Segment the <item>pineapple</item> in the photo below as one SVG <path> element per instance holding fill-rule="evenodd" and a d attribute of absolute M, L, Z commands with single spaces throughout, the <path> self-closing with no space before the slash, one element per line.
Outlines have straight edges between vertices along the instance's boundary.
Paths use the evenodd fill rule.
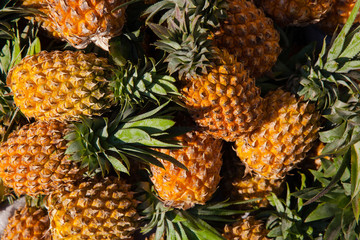
<path fill-rule="evenodd" d="M 116 103 L 127 101 L 132 102 L 141 100 L 144 95 L 154 98 L 160 95 L 161 97 L 166 96 L 167 89 L 173 92 L 177 91 L 171 82 L 175 81 L 166 75 L 166 79 L 151 72 L 147 72 L 148 68 L 152 69 L 151 62 L 147 62 L 144 68 L 139 69 L 135 66 L 130 66 L 125 69 L 116 69 L 108 63 L 107 59 L 98 57 L 92 53 L 88 53 L 68 51 L 57 51 L 49 52 L 43 51 L 35 55 L 28 56 L 21 60 L 19 64 L 12 68 L 7 77 L 7 85 L 11 88 L 14 95 L 14 101 L 26 117 L 42 120 L 56 119 L 61 121 L 66 120 L 78 120 L 79 116 L 92 116 L 101 114 Z M 159 88 L 166 88 L 162 90 L 159 94 Z"/>
<path fill-rule="evenodd" d="M 255 85 L 255 80 L 251 78 L 241 62 L 237 61 L 234 56 L 225 51 L 217 50 L 221 55 L 219 63 L 207 74 L 191 80 L 182 90 L 183 96 L 187 107 L 199 126 L 203 127 L 212 136 L 217 139 L 223 139 L 226 141 L 234 141 L 243 134 L 251 131 L 255 129 L 257 125 L 261 123 L 263 100 L 260 96 L 260 91 Z"/>
<path fill-rule="evenodd" d="M 252 2 L 245 0 L 226 0 L 229 7 L 227 14 L 227 19 L 221 24 L 220 28 L 214 34 L 214 44 L 219 48 L 226 49 L 244 64 L 244 68 L 250 71 L 251 76 L 258 77 L 270 70 L 277 60 L 277 58 L 281 51 L 279 44 L 280 36 L 274 27 L 271 19 L 266 17 L 263 11 L 255 6 Z"/>
<path fill-rule="evenodd" d="M 335 0 L 319 0 L 315 1 L 311 0 L 275 0 L 271 1 L 267 0 L 260 0 L 260 4 L 264 11 L 268 14 L 279 24 L 283 26 L 292 25 L 298 26 L 302 26 L 316 23 L 323 19 L 330 10 L 335 2 Z M 336 8 L 336 6 L 333 7 Z"/>
<path fill-rule="evenodd" d="M 50 225 L 49 217 L 47 211 L 43 209 L 34 207 L 25 206 L 25 207 L 15 211 L 14 216 L 10 217 L 1 239 L 4 240 L 30 240 L 28 239 L 35 240 L 51 240 L 51 237 L 49 229 Z"/>
<path fill-rule="evenodd" d="M 176 140 L 180 141 L 184 148 L 172 150 L 168 149 L 159 149 L 159 151 L 173 157 L 183 164 L 189 170 L 187 171 L 176 166 L 171 163 L 162 161 L 164 168 L 162 168 L 151 164 L 151 171 L 152 175 L 151 179 L 159 196 L 165 204 L 165 205 L 178 208 L 185 209 L 191 208 L 196 204 L 203 204 L 211 198 L 212 194 L 216 191 L 220 178 L 220 170 L 222 165 L 221 152 L 222 143 L 221 140 L 216 140 L 202 132 L 193 131 L 177 137 Z"/>
<path fill-rule="evenodd" d="M 343 26 L 349 17 L 352 10 L 356 2 L 356 0 L 337 0 L 335 4 L 331 10 L 326 16 L 319 24 L 322 29 L 327 33 L 331 35 L 336 29 L 336 27 L 343 27 Z M 354 26 L 359 24 L 360 22 L 360 15 L 358 14 L 356 18 Z"/>
<path fill-rule="evenodd" d="M 283 190 L 283 183 L 284 183 L 283 179 L 267 179 L 260 176 L 256 174 L 249 174 L 245 176 L 242 174 L 232 179 L 231 184 L 232 185 L 231 198 L 234 200 L 249 200 L 257 198 L 262 198 L 253 204 L 259 207 L 268 207 L 269 203 L 266 197 L 272 193 L 279 195 Z"/>
<path fill-rule="evenodd" d="M 3 180 L 5 185 L 11 187 L 17 195 L 28 194 L 26 195 L 35 196 L 39 194 L 47 194 L 61 185 L 74 181 L 80 178 L 82 174 L 79 164 L 69 159 L 69 156 L 65 155 L 67 141 L 63 139 L 64 135 L 69 131 L 66 124 L 55 121 L 46 122 L 42 121 L 25 125 L 17 131 L 10 134 L 8 140 L 4 142 L 0 145 L 0 176 Z"/>
<path fill-rule="evenodd" d="M 36 8 L 46 16 L 39 15 L 34 19 L 41 23 L 43 28 L 51 32 L 53 35 L 65 40 L 75 47 L 79 49 L 87 47 L 89 43 L 93 42 L 97 45 L 108 51 L 110 38 L 119 35 L 121 32 L 125 22 L 125 7 L 117 8 L 127 1 L 99 0 L 92 1 L 90 0 L 75 1 L 65 0 L 51 0 L 47 1 L 39 0 L 24 0 L 22 5 L 26 6 Z"/>
<path fill-rule="evenodd" d="M 264 124 L 260 127 L 248 135 L 239 138 L 236 142 L 236 153 L 245 164 L 247 168 L 268 179 L 276 179 L 283 178 L 286 174 L 290 170 L 303 160 L 306 154 L 312 147 L 314 142 L 318 137 L 320 115 L 315 109 L 315 105 L 308 102 L 303 102 L 299 100 L 293 95 L 280 89 L 269 93 L 265 99 L 267 104 L 268 115 Z"/>
<path fill-rule="evenodd" d="M 233 224 L 231 225 L 228 224 L 225 226 L 223 235 L 225 239 L 230 240 L 270 240 L 270 238 L 267 238 L 268 230 L 266 230 L 265 225 L 262 221 L 258 220 L 257 220 L 252 216 L 248 216 L 248 217 L 241 219 Z"/>
<path fill-rule="evenodd" d="M 100 179 L 85 179 L 78 183 L 58 189 L 49 196 L 46 203 L 49 212 L 51 231 L 54 240 L 61 239 L 111 239 L 115 240 L 126 239 L 133 239 L 132 235 L 137 229 L 138 223 L 140 219 L 136 209 L 138 201 L 134 199 L 134 193 L 129 190 L 131 186 L 124 181 L 116 178 L 107 177 Z"/>

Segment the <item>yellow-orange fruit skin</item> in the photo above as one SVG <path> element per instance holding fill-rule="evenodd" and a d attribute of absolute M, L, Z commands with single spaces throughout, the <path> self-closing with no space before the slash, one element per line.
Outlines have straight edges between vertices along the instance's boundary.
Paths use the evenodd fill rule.
<path fill-rule="evenodd" d="M 9 221 L 7 225 L 1 238 L 3 240 L 51 240 L 50 229 L 49 231 L 50 223 L 49 218 L 46 210 L 38 208 L 32 207 L 26 207 L 16 210 L 13 216 L 9 218 Z"/>
<path fill-rule="evenodd" d="M 138 201 L 134 199 L 134 193 L 130 191 L 131 186 L 124 181 L 116 178 L 108 177 L 100 179 L 85 179 L 80 182 L 58 189 L 49 196 L 46 203 L 49 212 L 51 231 L 54 240 L 67 240 L 90 239 L 109 240 L 107 239 L 118 240 L 133 240 L 133 234 L 137 229 L 140 219 L 136 209 Z"/>
<path fill-rule="evenodd" d="M 236 142 L 236 153 L 245 164 L 247 168 L 266 178 L 273 179 L 283 178 L 287 172 L 294 168 L 299 162 L 303 160 L 306 154 L 311 148 L 314 142 L 318 137 L 318 133 L 320 122 L 320 115 L 316 110 L 314 105 L 310 103 L 301 101 L 289 93 L 280 89 L 269 93 L 265 99 L 267 106 L 267 119 L 263 125 L 248 135 L 239 138 Z"/>
<path fill-rule="evenodd" d="M 254 78 L 250 77 L 248 71 L 244 69 L 244 65 L 235 59 L 234 55 L 228 54 L 225 50 L 220 53 L 219 64 L 213 67 L 209 73 L 190 80 L 185 87 L 182 88 L 183 99 L 192 116 L 198 125 L 205 131 L 216 139 L 222 139 L 230 142 L 234 141 L 243 134 L 254 130 L 261 122 L 263 111 L 262 104 L 263 100 L 260 95 L 260 90 L 256 87 Z"/>
<path fill-rule="evenodd" d="M 249 70 L 251 76 L 258 77 L 270 70 L 275 63 L 281 51 L 279 43 L 280 39 L 280 35 L 274 27 L 272 20 L 270 18 L 266 17 L 263 11 L 255 6 L 251 1 L 241 0 L 227 0 L 229 7 L 227 14 L 227 18 L 221 25 L 220 29 L 215 32 L 214 37 L 214 42 L 217 47 L 226 49 L 240 61 L 244 64 L 245 69 Z"/>
<path fill-rule="evenodd" d="M 298 26 L 303 26 L 316 23 L 325 17 L 327 13 L 331 10 L 335 0 L 319 0 L 315 1 L 311 0 L 271 0 L 273 1 L 265 0 L 260 0 L 260 4 L 264 11 L 269 15 L 279 24 L 283 26 L 293 25 Z"/>
<path fill-rule="evenodd" d="M 40 1 L 24 0 L 23 5 L 37 8 L 47 16 L 39 16 L 35 19 L 40 22 L 46 30 L 50 31 L 53 35 L 65 40 L 75 47 L 81 49 L 87 47 L 89 43 L 93 42 L 104 49 L 108 50 L 110 38 L 120 34 L 125 23 L 125 7 L 115 9 L 126 2 L 121 0 L 81 0 L 77 1 L 67 0 L 56 0 Z"/>
<path fill-rule="evenodd" d="M 61 185 L 70 183 L 75 181 L 81 177 L 83 170 L 81 170 L 79 164 L 69 159 L 69 155 L 65 155 L 67 141 L 62 138 L 68 131 L 67 125 L 63 123 L 55 121 L 46 122 L 40 121 L 31 124 L 25 125 L 17 131 L 10 134 L 7 140 L 0 145 L 0 177 L 6 186 L 13 188 L 14 192 L 19 195 L 28 194 L 26 195 L 34 196 L 41 194 L 47 195 Z"/>
<path fill-rule="evenodd" d="M 86 54 L 80 51 L 76 52 L 70 51 L 57 51 L 49 52 L 43 51 L 35 55 L 28 56 L 21 60 L 16 66 L 12 68 L 7 77 L 7 84 L 13 92 L 15 104 L 19 107 L 26 117 L 42 120 L 56 119 L 61 121 L 66 120 L 78 120 L 79 116 L 83 115 L 88 116 L 99 115 L 111 106 L 112 102 L 112 94 L 108 87 L 109 67 L 106 58 L 98 58 L 95 54 L 91 53 Z"/>
<path fill-rule="evenodd" d="M 249 216 L 245 218 L 238 221 L 233 224 L 232 225 L 228 224 L 224 227 L 224 230 L 223 237 L 228 240 L 270 240 L 270 238 L 267 238 L 268 230 L 267 231 L 264 224 L 262 221 L 258 220 L 251 216 Z"/>
<path fill-rule="evenodd" d="M 159 196 L 165 205 L 185 209 L 191 208 L 196 204 L 205 204 L 211 197 L 216 190 L 220 179 L 220 170 L 222 165 L 221 150 L 222 145 L 221 140 L 216 140 L 204 133 L 198 132 L 189 132 L 176 138 L 184 148 L 174 150 L 166 149 L 159 149 L 160 152 L 167 154 L 171 156 L 187 167 L 187 171 L 176 166 L 168 161 L 160 160 L 166 169 L 151 165 L 152 181 Z"/>
<path fill-rule="evenodd" d="M 319 24 L 320 28 L 324 30 L 327 34 L 333 34 L 337 27 L 341 28 L 342 27 L 343 27 L 347 20 L 356 2 L 356 0 L 337 0 L 330 12 L 326 15 L 326 16 Z M 354 25 L 358 25 L 360 22 L 360 14 L 358 14 L 354 22 Z"/>

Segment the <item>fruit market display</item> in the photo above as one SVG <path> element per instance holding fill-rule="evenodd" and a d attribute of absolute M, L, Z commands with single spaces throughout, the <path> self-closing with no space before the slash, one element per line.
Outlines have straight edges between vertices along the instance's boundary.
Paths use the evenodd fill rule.
<path fill-rule="evenodd" d="M 26 204 L 12 214 L 0 236 L 3 240 L 20 239 L 173 240 L 215 240 L 298 239 L 351 240 L 360 239 L 360 34 L 359 19 L 360 0 L 280 0 L 49 0 L 3 0 L 0 4 L 0 208 L 11 207 L 15 199 L 26 198 Z"/>

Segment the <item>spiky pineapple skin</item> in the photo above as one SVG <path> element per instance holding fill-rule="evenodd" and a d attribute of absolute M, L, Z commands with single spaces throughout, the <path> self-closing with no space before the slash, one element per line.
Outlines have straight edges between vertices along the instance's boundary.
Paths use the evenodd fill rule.
<path fill-rule="evenodd" d="M 50 229 L 49 231 L 50 224 L 49 217 L 46 210 L 39 208 L 33 207 L 29 207 L 25 206 L 25 207 L 15 211 L 14 216 L 10 217 L 7 225 L 1 238 L 3 240 L 30 240 L 28 239 L 35 240 L 51 240 Z"/>
<path fill-rule="evenodd" d="M 227 224 L 224 228 L 224 230 L 223 237 L 228 240 L 269 240 L 271 239 L 266 236 L 268 232 L 269 231 L 267 231 L 263 222 L 259 220 L 256 220 L 253 216 L 249 216 L 245 218 L 238 221 L 231 225 Z"/>
<path fill-rule="evenodd" d="M 220 29 L 214 33 L 214 42 L 217 47 L 226 49 L 244 64 L 245 68 L 249 70 L 252 76 L 257 77 L 270 70 L 277 60 L 277 58 L 281 51 L 279 44 L 280 36 L 275 28 L 271 19 L 266 17 L 263 11 L 255 6 L 251 1 L 243 0 L 227 0 L 229 6 L 230 6 L 227 12 L 227 19 L 222 23 Z"/>
<path fill-rule="evenodd" d="M 82 115 L 89 116 L 98 115 L 102 113 L 112 105 L 112 94 L 108 87 L 109 66 L 105 58 L 98 58 L 95 54 L 91 53 L 86 54 L 82 52 L 64 51 L 57 51 L 49 52 L 43 51 L 35 55 L 28 56 L 21 60 L 19 64 L 12 68 L 7 77 L 7 84 L 11 89 L 14 95 L 14 101 L 26 117 L 41 120 L 57 119 L 61 121 L 66 120 L 75 120 Z"/>
<path fill-rule="evenodd" d="M 139 216 L 136 210 L 138 201 L 134 199 L 134 193 L 129 190 L 131 186 L 124 181 L 117 178 L 108 177 L 100 179 L 85 179 L 78 183 L 61 188 L 51 194 L 47 200 L 47 207 L 49 212 L 51 229 L 52 235 L 54 240 L 61 239 L 65 240 L 88 239 L 96 239 L 103 240 L 108 239 L 121 240 L 125 239 L 130 240 L 138 225 Z"/>
<path fill-rule="evenodd" d="M 125 7 L 114 10 L 127 0 L 122 1 L 108 0 L 83 0 L 79 1 L 61 0 L 37 1 L 29 0 L 25 0 L 23 5 L 36 8 L 45 14 L 45 17 L 40 15 L 34 18 L 42 24 L 42 27 L 51 32 L 53 35 L 65 40 L 75 47 L 79 49 L 87 47 L 89 43 L 93 42 L 104 49 L 108 51 L 109 43 L 109 39 L 120 34 L 125 23 Z"/>
<path fill-rule="evenodd" d="M 323 29 L 326 33 L 331 35 L 335 31 L 337 27 L 341 28 L 346 22 L 356 2 L 356 0 L 337 0 L 330 12 L 329 12 L 326 16 L 319 24 L 321 29 Z M 358 14 L 354 22 L 354 25 L 358 25 L 360 22 L 360 15 Z"/>
<path fill-rule="evenodd" d="M 282 178 L 301 161 L 303 160 L 306 154 L 311 148 L 314 142 L 318 137 L 318 133 L 320 122 L 320 115 L 316 110 L 313 104 L 299 100 L 293 95 L 280 89 L 269 93 L 265 99 L 268 115 L 263 125 L 248 135 L 239 138 L 236 142 L 236 151 L 238 156 L 245 164 L 247 168 L 268 179 L 277 179 Z"/>
<path fill-rule="evenodd" d="M 79 164 L 69 159 L 69 155 L 65 155 L 67 141 L 62 138 L 68 131 L 66 124 L 55 121 L 46 122 L 40 121 L 25 125 L 17 131 L 10 134 L 8 139 L 0 145 L 0 178 L 3 179 L 5 185 L 14 189 L 15 193 L 19 195 L 26 194 L 31 196 L 35 196 L 39 194 L 47 195 L 52 191 L 62 185 L 75 181 L 81 177 L 83 170 L 80 169 Z"/>
<path fill-rule="evenodd" d="M 255 85 L 255 80 L 249 76 L 249 72 L 244 69 L 244 65 L 240 62 L 236 60 L 234 56 L 222 49 L 222 53 L 219 53 L 220 58 L 220 62 L 215 66 L 211 70 L 208 74 L 192 79 L 188 83 L 182 90 L 184 101 L 192 116 L 198 125 L 214 138 L 232 142 L 245 133 L 254 130 L 261 121 L 263 112 L 262 105 L 263 100 L 260 95 L 260 90 Z"/>
<path fill-rule="evenodd" d="M 211 197 L 216 190 L 220 179 L 220 170 L 222 165 L 221 150 L 222 144 L 221 140 L 216 140 L 204 133 L 195 131 L 189 132 L 176 138 L 184 148 L 178 149 L 159 149 L 160 152 L 167 154 L 171 156 L 187 167 L 188 171 L 182 169 L 167 161 L 160 160 L 164 167 L 164 169 L 151 164 L 151 171 L 152 175 L 151 179 L 159 196 L 165 204 L 165 205 L 178 208 L 187 209 L 192 207 L 196 204 L 205 204 Z"/>
<path fill-rule="evenodd" d="M 258 198 L 262 199 L 250 204 L 255 205 L 259 207 L 268 207 L 269 203 L 266 197 L 272 193 L 279 194 L 283 191 L 283 183 L 284 183 L 283 179 L 268 179 L 264 178 L 259 175 L 255 174 L 247 174 L 246 176 L 240 175 L 231 180 L 231 198 L 236 201 L 250 200 Z"/>
<path fill-rule="evenodd" d="M 319 0 L 315 1 L 309 0 L 275 0 L 271 1 L 265 0 L 261 0 L 260 4 L 264 11 L 268 14 L 279 24 L 283 26 L 293 25 L 298 26 L 303 26 L 316 23 L 323 19 L 330 10 L 335 2 L 335 0 Z"/>

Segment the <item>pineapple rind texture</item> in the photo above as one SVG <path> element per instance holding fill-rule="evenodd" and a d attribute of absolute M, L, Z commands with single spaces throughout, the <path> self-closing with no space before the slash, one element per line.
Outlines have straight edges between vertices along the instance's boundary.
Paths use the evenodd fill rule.
<path fill-rule="evenodd" d="M 222 24 L 219 30 L 214 33 L 214 42 L 217 47 L 226 49 L 244 64 L 245 68 L 250 71 L 251 76 L 258 77 L 269 71 L 276 61 L 281 51 L 279 43 L 280 39 L 280 35 L 274 27 L 274 25 L 271 19 L 265 16 L 264 12 L 255 6 L 252 2 L 244 0 L 228 0 L 229 9 L 227 12 L 228 17 Z"/>
<path fill-rule="evenodd" d="M 50 224 L 49 217 L 47 211 L 43 209 L 39 208 L 31 207 L 24 207 L 15 211 L 13 216 L 9 218 L 8 226 L 7 225 L 1 238 L 3 240 L 27 240 L 31 239 L 32 240 L 51 240 L 50 229 L 49 230 Z"/>
<path fill-rule="evenodd" d="M 200 78 L 192 79 L 182 90 L 184 100 L 192 116 L 198 124 L 209 134 L 215 138 L 231 142 L 235 140 L 242 135 L 253 130 L 260 124 L 263 113 L 262 108 L 263 99 L 261 98 L 259 88 L 255 86 L 255 80 L 251 78 L 241 62 L 235 60 L 235 57 L 224 50 L 220 55 L 220 63 L 212 68 L 209 74 L 198 77 Z"/>
<path fill-rule="evenodd" d="M 283 183 L 284 183 L 283 179 L 268 179 L 264 178 L 259 175 L 255 174 L 249 174 L 245 176 L 239 176 L 232 180 L 231 185 L 232 185 L 231 198 L 234 200 L 248 200 L 258 198 L 262 199 L 252 204 L 261 207 L 268 207 L 269 203 L 266 197 L 272 193 L 276 194 L 276 195 L 280 194 L 283 190 Z"/>
<path fill-rule="evenodd" d="M 262 221 L 258 220 L 251 216 L 249 216 L 245 218 L 238 221 L 231 225 L 227 224 L 224 228 L 224 232 L 223 235 L 225 239 L 230 240 L 269 240 L 271 239 L 266 237 L 268 230 L 266 230 L 265 225 Z"/>
<path fill-rule="evenodd" d="M 0 177 L 4 182 L 5 185 L 11 187 L 19 195 L 26 194 L 31 196 L 35 196 L 39 194 L 48 194 L 60 186 L 78 180 L 82 175 L 79 164 L 69 159 L 69 155 L 65 155 L 67 141 L 62 138 L 68 130 L 65 124 L 55 121 L 46 122 L 40 121 L 31 124 L 25 125 L 20 129 L 10 134 L 8 139 L 0 145 Z"/>
<path fill-rule="evenodd" d="M 89 43 L 93 42 L 105 50 L 108 50 L 110 38 L 119 35 L 121 32 L 125 22 L 125 6 L 114 11 L 113 10 L 122 4 L 123 4 L 127 1 L 101 0 L 82 0 L 78 1 L 62 0 L 50 0 L 48 1 L 24 1 L 24 6 L 36 7 L 42 12 L 47 15 L 47 17 L 37 16 L 36 20 L 40 22 L 45 29 L 49 31 L 55 36 L 57 36 L 67 41 L 73 46 L 79 49 L 87 47 Z"/>
<path fill-rule="evenodd" d="M 170 155 L 186 166 L 188 171 L 182 169 L 167 161 L 160 160 L 166 169 L 164 169 L 151 164 L 152 180 L 160 199 L 168 206 L 185 209 L 191 208 L 196 204 L 205 204 L 211 197 L 216 190 L 217 186 L 220 181 L 220 171 L 222 164 L 222 157 L 221 153 L 222 141 L 213 139 L 211 136 L 201 132 L 188 132 L 187 134 L 177 137 L 176 140 L 180 141 L 184 148 L 172 150 L 168 149 L 159 149 L 160 152 Z"/>
<path fill-rule="evenodd" d="M 319 0 L 315 1 L 311 0 L 271 0 L 273 1 L 265 0 L 261 0 L 261 5 L 265 12 L 271 16 L 277 23 L 283 26 L 291 25 L 298 26 L 303 26 L 316 23 L 323 19 L 330 10 L 335 2 L 335 0 Z"/>
<path fill-rule="evenodd" d="M 26 57 L 10 71 L 7 80 L 7 84 L 11 89 L 14 95 L 14 101 L 26 117 L 42 120 L 48 120 L 52 119 L 63 120 L 77 120 L 79 116 L 83 115 L 88 116 L 99 115 L 109 108 L 113 101 L 112 94 L 108 86 L 108 82 L 109 66 L 106 59 L 97 57 L 94 53 L 89 53 L 66 51 L 57 51 L 49 52 L 43 51 L 38 54 Z"/>
<path fill-rule="evenodd" d="M 327 34 L 333 34 L 333 33 L 336 29 L 336 27 L 340 27 L 339 28 L 343 27 L 349 17 L 352 10 L 356 2 L 356 0 L 337 0 L 333 7 L 323 20 L 319 23 L 320 28 L 324 30 Z M 360 22 L 360 14 L 358 14 L 355 20 L 354 25 L 358 25 Z"/>
<path fill-rule="evenodd" d="M 248 135 L 239 138 L 236 142 L 236 151 L 238 156 L 245 164 L 247 168 L 266 178 L 273 179 L 283 178 L 287 172 L 294 168 L 299 162 L 303 160 L 306 154 L 311 148 L 314 142 L 318 137 L 320 115 L 315 109 L 315 105 L 308 102 L 302 102 L 289 93 L 279 89 L 268 94 L 264 101 L 267 103 L 268 118 L 261 127 Z"/>
<path fill-rule="evenodd" d="M 47 200 L 47 206 L 50 218 L 51 232 L 54 240 L 60 239 L 64 240 L 93 239 L 105 240 L 109 239 L 116 240 L 129 240 L 133 239 L 132 235 L 137 229 L 139 219 L 140 219 L 136 209 L 138 201 L 134 199 L 134 193 L 129 190 L 131 186 L 124 181 L 117 178 L 107 177 L 103 179 L 86 179 L 79 183 L 61 188 L 51 194 Z"/>

